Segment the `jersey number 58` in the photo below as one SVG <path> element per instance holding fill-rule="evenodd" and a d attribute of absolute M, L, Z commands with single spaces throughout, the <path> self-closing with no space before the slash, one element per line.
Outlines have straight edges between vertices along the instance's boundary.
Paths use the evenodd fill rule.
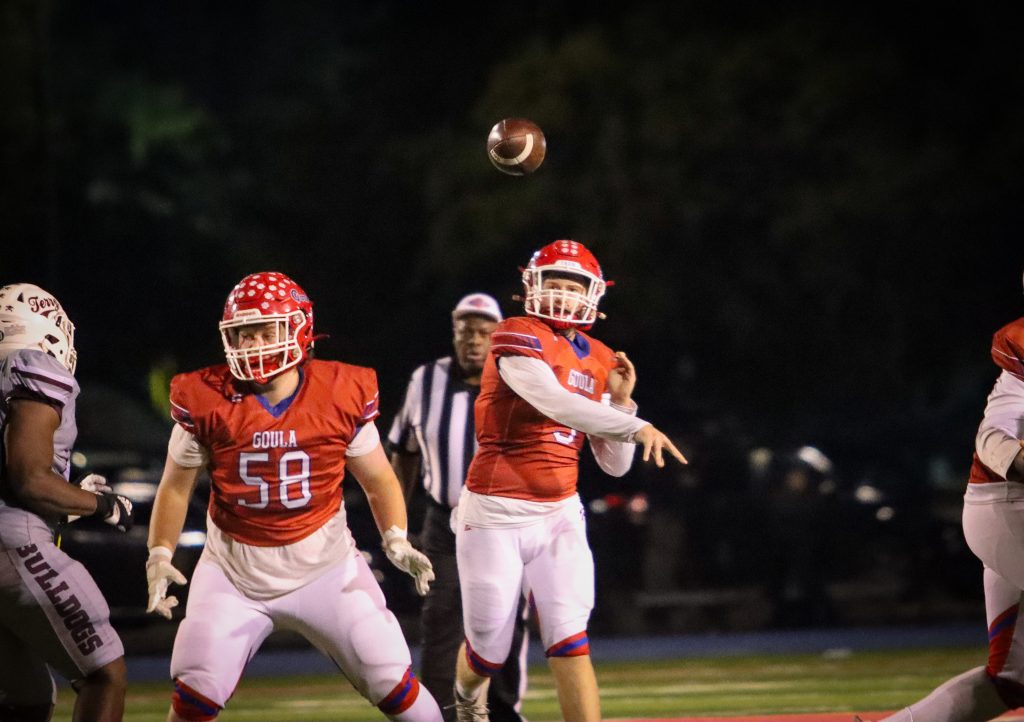
<path fill-rule="evenodd" d="M 311 499 L 310 482 L 310 460 L 308 454 L 300 448 L 283 453 L 278 462 L 277 486 L 280 503 L 288 509 L 296 509 L 307 505 Z M 269 461 L 269 452 L 242 452 L 239 457 L 239 475 L 245 484 L 259 488 L 259 501 L 238 500 L 238 504 L 249 508 L 258 509 L 266 508 L 270 501 L 270 483 L 263 478 L 249 473 L 249 464 L 253 462 L 258 463 L 265 463 Z M 299 484 L 298 496 L 292 499 L 289 487 Z M 290 471 L 290 465 L 299 467 L 297 472 Z"/>

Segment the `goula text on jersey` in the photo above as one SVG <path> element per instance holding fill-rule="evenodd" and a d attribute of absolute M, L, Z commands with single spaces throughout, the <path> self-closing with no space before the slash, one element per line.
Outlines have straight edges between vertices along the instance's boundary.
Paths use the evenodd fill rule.
<path fill-rule="evenodd" d="M 252 448 L 293 448 L 298 446 L 295 430 L 272 430 L 270 431 L 255 432 L 253 435 Z"/>
<path fill-rule="evenodd" d="M 595 378 L 589 373 L 581 372 L 570 368 L 567 382 L 568 386 L 580 389 L 586 393 L 593 395 L 595 388 Z"/>

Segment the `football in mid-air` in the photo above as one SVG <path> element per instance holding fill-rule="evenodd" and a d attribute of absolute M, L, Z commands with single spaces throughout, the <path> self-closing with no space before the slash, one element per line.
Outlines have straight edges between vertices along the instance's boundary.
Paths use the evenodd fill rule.
<path fill-rule="evenodd" d="M 507 118 L 494 125 L 490 132 L 487 142 L 487 151 L 489 159 L 498 170 L 508 174 L 520 176 L 534 172 L 543 162 L 546 151 L 546 142 L 544 134 L 538 126 L 530 120 L 519 118 Z"/>

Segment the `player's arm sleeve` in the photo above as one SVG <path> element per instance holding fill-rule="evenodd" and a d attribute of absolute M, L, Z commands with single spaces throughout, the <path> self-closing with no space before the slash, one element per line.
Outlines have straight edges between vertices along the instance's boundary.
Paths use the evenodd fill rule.
<path fill-rule="evenodd" d="M 542 414 L 564 425 L 590 435 L 620 442 L 632 442 L 634 434 L 649 423 L 645 421 L 569 391 L 560 384 L 550 366 L 540 359 L 519 355 L 500 357 L 498 367 L 501 377 L 512 390 Z"/>
<path fill-rule="evenodd" d="M 181 375 L 172 378 L 169 397 L 170 407 L 170 414 L 175 423 L 191 434 L 197 434 L 197 427 L 191 408 L 192 404 L 188 398 L 185 381 Z"/>
<path fill-rule="evenodd" d="M 994 336 L 991 351 L 992 359 L 997 366 L 1013 375 L 1018 379 L 1024 380 L 1024 319 L 1019 319 L 998 330 Z"/>
<path fill-rule="evenodd" d="M 387 439 L 389 449 L 393 452 L 409 454 L 415 454 L 420 451 L 413 424 L 415 410 L 420 406 L 423 381 L 423 374 L 427 372 L 426 367 L 421 366 L 413 372 L 409 382 L 400 412 L 393 420 Z"/>
<path fill-rule="evenodd" d="M 490 353 L 494 354 L 496 358 L 502 358 L 508 356 L 519 356 L 543 360 L 543 346 L 541 341 L 532 331 L 529 327 L 517 323 L 516 319 L 507 319 L 498 325 L 491 336 Z"/>
<path fill-rule="evenodd" d="M 75 381 L 71 375 L 56 359 L 42 351 L 30 350 L 19 350 L 13 357 L 10 364 L 11 372 L 10 378 L 13 387 L 9 393 L 8 399 L 21 399 L 40 402 L 53 407 L 59 415 L 64 406 L 76 396 Z"/>
<path fill-rule="evenodd" d="M 380 444 L 380 435 L 373 421 L 380 415 L 379 404 L 379 393 L 376 372 L 369 368 L 357 368 L 352 376 L 343 380 L 344 384 L 336 389 L 340 422 L 346 425 L 352 422 L 352 430 L 346 450 L 346 457 L 354 457 L 363 455 Z M 372 437 L 372 444 L 366 449 L 366 439 Z"/>
<path fill-rule="evenodd" d="M 1003 478 L 1007 478 L 1007 474 L 1015 459 L 1021 451 L 1020 439 L 1024 436 L 1024 381 L 1008 371 L 1003 371 L 997 380 L 988 400 L 983 418 L 976 437 L 976 450 L 982 463 Z"/>
<path fill-rule="evenodd" d="M 380 415 L 379 404 L 379 393 L 376 372 L 371 369 L 367 369 L 368 373 L 360 387 L 363 395 L 362 402 L 361 415 L 359 419 L 359 426 L 361 427 L 372 422 Z"/>
<path fill-rule="evenodd" d="M 599 466 L 606 473 L 615 477 L 620 477 L 629 471 L 635 455 L 636 445 L 632 443 L 615 441 L 597 436 L 588 437 L 593 455 Z M 637 404 L 631 401 L 630 407 L 618 405 L 610 402 L 610 398 L 606 394 L 602 402 L 607 401 L 611 408 L 635 417 L 637 410 Z"/>
<path fill-rule="evenodd" d="M 363 456 L 373 451 L 381 443 L 379 432 L 375 424 L 371 421 L 363 425 L 349 444 L 346 450 L 345 455 L 350 458 Z"/>
<path fill-rule="evenodd" d="M 176 424 L 172 430 L 168 446 L 168 456 L 180 466 L 189 469 L 206 466 L 209 460 L 209 452 L 200 444 L 195 435 Z"/>

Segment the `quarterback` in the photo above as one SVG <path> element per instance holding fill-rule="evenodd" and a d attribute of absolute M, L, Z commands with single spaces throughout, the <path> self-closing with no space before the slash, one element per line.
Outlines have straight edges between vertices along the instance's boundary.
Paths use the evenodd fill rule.
<path fill-rule="evenodd" d="M 174 426 L 153 512 L 147 567 L 150 611 L 169 618 L 177 600 L 167 594 L 168 584 L 187 582 L 171 562 L 190 496 L 203 468 L 211 477 L 207 543 L 194 573 L 186 613 L 175 638 L 171 666 L 174 689 L 168 721 L 214 720 L 232 695 L 245 666 L 272 630 L 285 629 L 300 633 L 337 665 L 358 691 L 388 718 L 405 722 L 439 722 L 442 714 L 433 698 L 412 673 L 408 645 L 369 567 L 356 548 L 347 525 L 341 487 L 346 467 L 365 491 L 389 560 L 414 578 L 418 593 L 425 594 L 434 576 L 429 561 L 406 540 L 406 513 L 402 491 L 382 448 L 374 421 L 379 414 L 376 375 L 372 369 L 313 359 L 313 305 L 302 289 L 282 273 L 266 272 L 245 276 L 229 294 L 219 326 L 227 363 L 173 377 L 170 396 Z"/>
<path fill-rule="evenodd" d="M 636 444 L 644 445 L 643 458 L 664 466 L 663 451 L 685 463 L 683 456 L 663 433 L 637 416 L 632 396 L 637 374 L 631 361 L 585 333 L 598 318 L 598 304 L 607 286 L 595 256 L 579 242 L 561 239 L 535 252 L 523 274 L 526 316 L 508 318 L 495 328 L 474 411 L 478 445 L 454 519 L 466 641 L 457 661 L 455 695 L 458 720 L 487 720 L 483 691 L 486 680 L 497 672 L 508 655 L 520 595 L 526 592 L 537 611 L 541 637 L 554 676 L 563 719 L 584 722 L 600 719 L 598 688 L 590 660 L 587 625 L 594 600 L 594 573 L 577 486 L 579 454 L 587 437 L 600 468 L 616 477 L 625 474 L 631 466 Z"/>
<path fill-rule="evenodd" d="M 72 720 L 76 722 L 108 722 L 122 720 L 126 682 L 123 644 L 110 623 L 108 606 L 87 569 L 56 547 L 54 529 L 60 518 L 96 517 L 126 532 L 132 521 L 131 502 L 112 493 L 102 478 L 91 473 L 77 485 L 68 483 L 71 452 L 77 436 L 75 409 L 79 387 L 74 375 L 77 357 L 74 345 L 74 326 L 55 297 L 31 283 L 0 287 L 0 427 L 3 431 L 0 465 L 0 720 L 47 722 L 52 715 L 56 692 L 47 664 L 68 679 L 77 693 Z"/>

